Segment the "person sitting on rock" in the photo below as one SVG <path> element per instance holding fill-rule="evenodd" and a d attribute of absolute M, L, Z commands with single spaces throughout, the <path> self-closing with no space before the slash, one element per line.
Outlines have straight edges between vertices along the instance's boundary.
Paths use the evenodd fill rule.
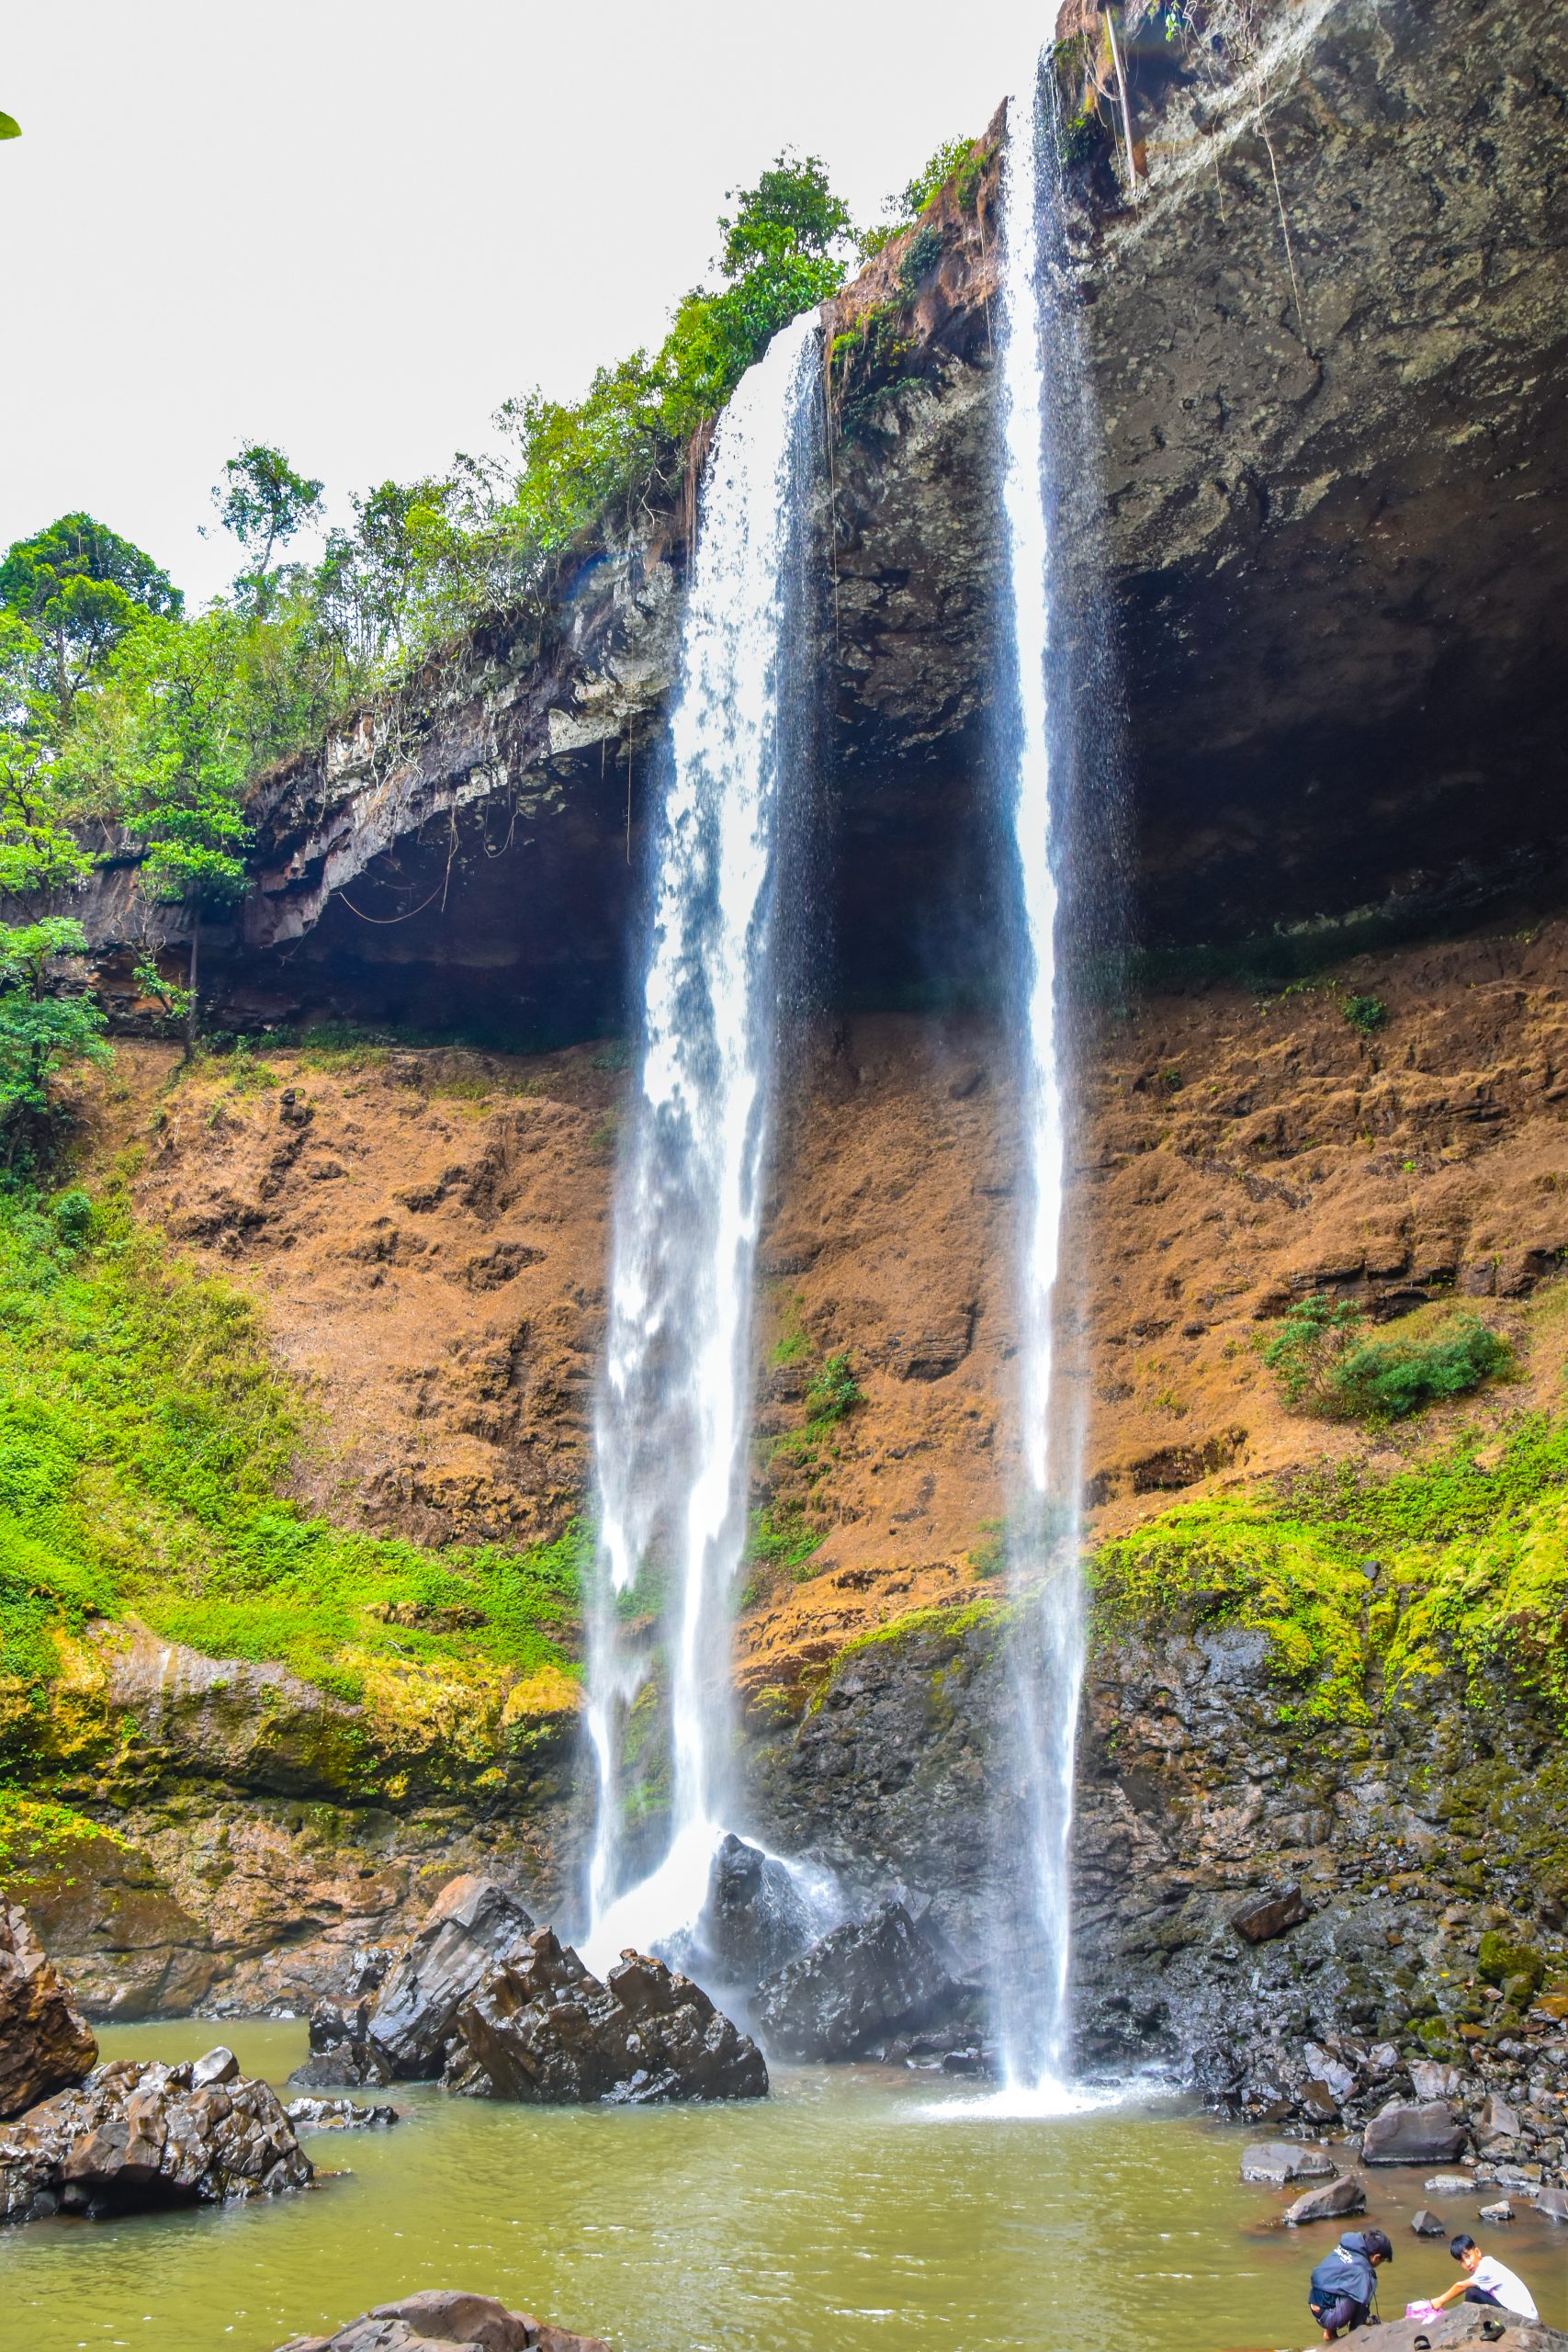
<path fill-rule="evenodd" d="M 1353 2331 L 1365 2324 L 1376 2295 L 1376 2268 L 1393 2258 L 1392 2243 L 1384 2233 L 1374 2229 L 1343 2233 L 1334 2250 L 1314 2267 L 1310 2278 L 1309 2307 L 1322 2328 L 1324 2342 L 1334 2342 L 1341 2330 Z"/>
<path fill-rule="evenodd" d="M 1443 2294 L 1433 2299 L 1434 2309 L 1440 2309 L 1461 2296 L 1466 2303 L 1496 2306 L 1533 2322 L 1539 2322 L 1539 2311 L 1531 2293 L 1516 2274 L 1491 2256 L 1483 2254 L 1473 2238 L 1461 2233 L 1450 2239 L 1450 2253 L 1467 2275 Z"/>

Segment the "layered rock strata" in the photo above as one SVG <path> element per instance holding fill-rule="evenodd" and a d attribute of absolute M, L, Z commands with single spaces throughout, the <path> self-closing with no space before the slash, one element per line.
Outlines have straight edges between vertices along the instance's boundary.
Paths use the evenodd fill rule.
<path fill-rule="evenodd" d="M 85 2075 L 96 2061 L 97 2042 L 49 1959 L 24 1910 L 0 1895 L 0 2120 L 17 2116 Z"/>

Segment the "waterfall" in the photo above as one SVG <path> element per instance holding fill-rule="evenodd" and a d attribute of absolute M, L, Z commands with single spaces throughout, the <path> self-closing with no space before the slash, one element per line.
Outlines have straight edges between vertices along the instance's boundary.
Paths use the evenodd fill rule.
<path fill-rule="evenodd" d="M 590 1631 L 589 1731 L 596 1764 L 598 1809 L 591 1872 L 590 1963 L 604 1963 L 627 1943 L 667 1946 L 695 1926 L 722 1826 L 732 1736 L 728 1697 L 733 1588 L 745 1538 L 752 1286 L 773 1062 L 779 848 L 792 768 L 789 675 L 805 637 L 802 582 L 809 463 L 818 430 L 819 327 L 810 312 L 780 333 L 719 417 L 705 471 L 671 729 L 670 779 L 656 856 L 637 1082 L 615 1204 L 606 1358 L 595 1427 L 600 1557 Z M 630 1888 L 624 1813 L 628 1749 L 647 1730 L 632 1713 L 649 1680 L 653 1641 L 663 1645 L 669 1720 L 669 1837 L 662 1860 Z"/>
<path fill-rule="evenodd" d="M 1008 2093 L 1048 2098 L 1068 2070 L 1069 1864 L 1077 1719 L 1084 1656 L 1077 1544 L 1078 1433 L 1058 1397 L 1056 1325 L 1066 1178 L 1068 1057 L 1062 968 L 1063 899 L 1067 877 L 1066 772 L 1071 757 L 1070 690 L 1058 596 L 1060 567 L 1053 533 L 1060 499 L 1059 371 L 1076 366 L 1071 324 L 1047 298 L 1051 261 L 1042 223 L 1055 224 L 1058 178 L 1037 62 L 1010 102 L 1001 187 L 1002 245 L 998 352 L 1008 594 L 1003 653 L 1011 653 L 1012 722 L 1007 745 L 1016 919 L 1014 923 L 1022 1195 L 1019 1246 L 1021 1491 L 1010 1518 L 1008 1554 L 1013 1620 L 1009 1648 L 1016 1731 L 1010 1758 L 1023 1853 L 1000 1856 L 1010 1905 L 998 1966 L 998 2020 Z"/>

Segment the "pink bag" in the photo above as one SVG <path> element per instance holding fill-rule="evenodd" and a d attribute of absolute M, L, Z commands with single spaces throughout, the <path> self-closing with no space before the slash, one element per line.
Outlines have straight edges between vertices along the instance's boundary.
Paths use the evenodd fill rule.
<path fill-rule="evenodd" d="M 1426 2321 L 1437 2315 L 1437 2307 L 1430 2300 L 1410 2301 L 1405 2307 L 1404 2317 L 1408 2320 Z"/>

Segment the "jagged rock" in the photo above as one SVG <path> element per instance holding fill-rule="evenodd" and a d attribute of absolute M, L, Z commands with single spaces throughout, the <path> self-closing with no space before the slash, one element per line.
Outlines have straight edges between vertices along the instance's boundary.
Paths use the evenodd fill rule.
<path fill-rule="evenodd" d="M 309 2021 L 310 2056 L 288 2076 L 289 2086 L 308 2092 L 344 2086 L 384 2086 L 392 2078 L 389 2064 L 369 2040 L 369 2025 L 374 2005 L 368 1998 L 348 2003 L 325 1998 L 313 2006 Z"/>
<path fill-rule="evenodd" d="M 1334 2180 L 1301 2195 L 1287 2209 L 1282 2218 L 1285 2226 L 1297 2227 L 1322 2220 L 1340 2217 L 1364 2211 L 1367 2204 L 1366 2184 L 1358 2174 L 1347 2173 L 1337 2177 Z"/>
<path fill-rule="evenodd" d="M 314 2005 L 310 2020 L 310 2056 L 289 2076 L 290 2086 L 306 2090 L 385 2085 L 396 2079 L 431 2079 L 440 2075 L 452 2047 L 457 2008 L 495 1959 L 525 1936 L 534 1923 L 516 1897 L 495 1881 L 469 1873 L 454 1879 L 440 1892 L 412 1938 L 387 1972 L 375 2000 L 367 1996 L 350 2003 L 324 2000 Z"/>
<path fill-rule="evenodd" d="M 765 1983 L 758 1997 L 758 2024 L 766 2042 L 785 2056 L 801 2059 L 832 2059 L 856 2056 L 880 2038 L 928 2023 L 957 1999 L 957 1988 L 899 1902 L 887 1902 L 864 1919 L 837 1927 Z"/>
<path fill-rule="evenodd" d="M 1538 2192 L 1535 2200 L 1536 2211 L 1553 2222 L 1568 2226 L 1568 2189 L 1552 2184 L 1541 2188 Z"/>
<path fill-rule="evenodd" d="M 1363 2161 L 1371 2164 L 1450 2162 L 1462 2153 L 1467 2134 L 1446 2101 L 1438 2100 L 1413 2105 L 1391 2101 L 1367 2124 L 1362 2148 Z"/>
<path fill-rule="evenodd" d="M 1466 2174 L 1438 2174 L 1427 2179 L 1424 2184 L 1425 2192 L 1429 2195 L 1445 2196 L 1461 2196 L 1468 2194 L 1475 2184 Z"/>
<path fill-rule="evenodd" d="M 94 2064 L 98 2052 L 96 2039 L 75 2007 L 21 1908 L 0 1897 L 0 2119 L 16 2117 L 65 2086 L 80 2080 Z"/>
<path fill-rule="evenodd" d="M 724 1837 L 712 1865 L 706 1903 L 698 1923 L 697 1945 L 710 1963 L 714 1980 L 721 1984 L 756 1985 L 807 1948 L 812 1939 L 812 1924 L 807 1906 L 787 1867 L 732 1833 Z"/>
<path fill-rule="evenodd" d="M 1475 2136 L 1484 2150 L 1488 2143 L 1500 2139 L 1517 2140 L 1520 2130 L 1519 2118 L 1514 2108 L 1499 2096 L 1492 2093 L 1483 2102 L 1475 2120 Z"/>
<path fill-rule="evenodd" d="M 1479 2218 L 1483 2222 L 1495 2225 L 1509 2224 L 1516 2219 L 1515 2210 L 1511 2202 L 1505 2198 L 1490 2204 L 1480 2206 Z"/>
<path fill-rule="evenodd" d="M 465 2352 L 610 2352 L 602 2339 L 583 2337 L 510 2309 L 490 2298 L 462 2291 L 427 2290 L 381 2305 L 329 2336 L 293 2337 L 278 2352 L 423 2352 L 424 2346 L 463 2347 Z"/>
<path fill-rule="evenodd" d="M 1310 1911 L 1299 1886 L 1293 1884 L 1257 1898 L 1234 1916 L 1231 1923 L 1248 1942 L 1256 1944 L 1273 1939 L 1310 1917 Z"/>
<path fill-rule="evenodd" d="M 1239 2169 L 1242 2181 L 1280 2188 L 1298 2178 L 1316 2178 L 1334 2174 L 1337 2166 L 1325 2148 L 1285 2140 L 1249 2145 L 1244 2152 Z"/>
<path fill-rule="evenodd" d="M 1456 2066 L 1439 2062 L 1416 2060 L 1411 2065 L 1409 2071 L 1416 2099 L 1423 2103 L 1453 2098 L 1459 2091 L 1461 2081 L 1460 2070 Z"/>
<path fill-rule="evenodd" d="M 240 2073 L 239 2064 L 232 2051 L 224 2045 L 218 2045 L 192 2064 L 191 2079 L 193 2088 L 203 2088 L 222 2085 L 235 2080 Z"/>
<path fill-rule="evenodd" d="M 39 2218 L 59 2210 L 103 2215 L 172 2202 L 220 2202 L 307 2187 L 314 2174 L 274 2092 L 265 2082 L 240 2077 L 197 2086 L 193 2066 L 120 2061 L 99 2067 L 78 2087 L 59 2092 L 0 2131 L 0 2218 Z"/>
<path fill-rule="evenodd" d="M 415 2079 L 439 2075 L 449 2051 L 458 2008 L 494 1961 L 531 1931 L 534 1922 L 516 1897 L 494 1881 L 471 1875 L 451 1881 L 441 1892 L 405 1951 L 389 1971 L 368 2023 L 367 2040 L 387 2064 L 392 2078 Z"/>
<path fill-rule="evenodd" d="M 761 2053 L 689 1978 L 671 1971 L 662 1962 L 627 1951 L 603 1984 L 545 1927 L 489 1972 L 458 2010 L 455 2042 L 445 2080 L 460 2094 L 547 2103 L 642 2104 L 765 2097 L 769 2082 Z"/>
<path fill-rule="evenodd" d="M 1412 2229 L 1416 2235 L 1424 2237 L 1441 2237 L 1448 2233 L 1447 2224 L 1427 2208 L 1423 2207 L 1416 2210 L 1412 2218 Z"/>
<path fill-rule="evenodd" d="M 291 2101 L 283 2111 L 294 2129 L 343 2129 L 391 2126 L 399 2122 L 399 2111 L 393 2105 L 381 2103 L 360 2105 L 345 2098 L 306 2098 Z"/>

